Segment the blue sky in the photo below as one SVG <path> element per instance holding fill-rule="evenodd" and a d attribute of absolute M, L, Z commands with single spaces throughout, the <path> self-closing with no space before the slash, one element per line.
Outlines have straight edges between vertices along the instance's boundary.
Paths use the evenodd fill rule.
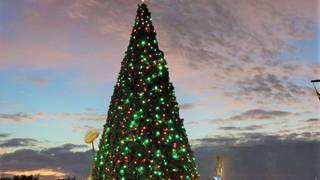
<path fill-rule="evenodd" d="M 304 62 L 316 63 L 318 62 L 319 52 L 318 53 L 319 45 L 319 38 L 320 30 L 318 29 L 319 30 L 314 30 L 314 34 L 317 36 L 311 39 L 301 40 L 300 40 L 292 42 L 292 45 L 297 49 L 294 51 L 289 51 L 282 53 L 281 58 L 283 60 L 288 60 L 286 61 L 294 60 L 298 61 L 302 59 L 304 60 Z"/>

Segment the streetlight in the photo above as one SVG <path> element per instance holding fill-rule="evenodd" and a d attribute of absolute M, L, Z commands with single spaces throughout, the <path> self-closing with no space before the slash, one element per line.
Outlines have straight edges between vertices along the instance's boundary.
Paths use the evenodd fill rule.
<path fill-rule="evenodd" d="M 96 130 L 89 130 L 86 134 L 84 139 L 85 143 L 93 145 L 92 146 L 93 158 L 94 160 L 95 153 L 94 144 L 94 140 L 97 139 L 98 135 L 99 137 L 99 132 Z M 90 169 L 90 174 L 88 178 L 88 180 L 91 180 L 91 176 L 92 166 Z"/>
<path fill-rule="evenodd" d="M 311 83 L 313 83 L 314 88 L 319 99 L 320 101 L 320 93 L 317 88 L 315 84 L 316 83 L 320 83 L 320 79 L 316 80 L 311 80 Z"/>

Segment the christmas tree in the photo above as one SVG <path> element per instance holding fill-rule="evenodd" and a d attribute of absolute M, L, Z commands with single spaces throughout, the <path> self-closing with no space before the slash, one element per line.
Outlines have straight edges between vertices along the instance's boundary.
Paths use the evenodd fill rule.
<path fill-rule="evenodd" d="M 187 137 L 186 132 L 183 126 L 183 120 L 179 116 L 179 108 L 176 99 L 173 86 L 169 79 L 167 64 L 164 58 L 164 54 L 158 47 L 158 43 L 156 39 L 156 33 L 152 24 L 151 15 L 145 3 L 138 5 L 137 14 L 133 28 L 129 45 L 124 58 L 121 64 L 121 68 L 111 101 L 106 122 L 99 145 L 99 150 L 95 157 L 92 178 L 96 180 L 123 179 L 129 180 L 142 179 L 169 179 L 174 180 L 181 179 L 199 179 L 199 175 L 196 168 L 195 161 Z"/>

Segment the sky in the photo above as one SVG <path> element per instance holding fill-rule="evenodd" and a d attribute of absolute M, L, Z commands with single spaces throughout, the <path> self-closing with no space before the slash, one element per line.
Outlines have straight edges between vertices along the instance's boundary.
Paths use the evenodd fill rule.
<path fill-rule="evenodd" d="M 212 179 L 215 157 L 219 154 L 225 162 L 225 180 L 279 180 L 288 179 L 295 180 L 320 178 L 320 105 L 310 80 L 320 78 L 319 42 L 320 38 L 320 2 L 316 0 L 176 0 L 146 0 L 156 31 L 160 49 L 164 52 L 169 67 L 170 79 L 173 83 L 180 108 L 180 113 L 196 158 L 202 180 Z M 83 139 L 86 132 L 91 129 L 102 131 L 112 93 L 129 40 L 139 0 L 42 0 L 1 0 L 0 5 L 0 174 L 41 174 L 43 179 L 54 179 L 61 176 L 75 176 L 83 180 L 89 173 L 91 153 L 90 147 L 85 144 Z"/>

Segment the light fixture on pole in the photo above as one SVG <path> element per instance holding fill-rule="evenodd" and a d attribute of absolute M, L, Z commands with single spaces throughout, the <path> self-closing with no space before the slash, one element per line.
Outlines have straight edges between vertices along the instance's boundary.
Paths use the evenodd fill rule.
<path fill-rule="evenodd" d="M 94 140 L 98 138 L 99 134 L 100 133 L 96 130 L 89 130 L 86 134 L 84 139 L 85 143 L 93 145 L 92 146 L 93 157 L 92 157 L 94 160 L 95 153 L 94 144 Z M 90 168 L 90 174 L 88 178 L 87 179 L 87 180 L 91 180 L 91 174 L 92 168 Z"/>
<path fill-rule="evenodd" d="M 90 130 L 86 133 L 85 138 L 85 143 L 93 145 L 92 146 L 93 154 L 93 158 L 95 154 L 94 145 L 94 140 L 99 136 L 99 132 L 95 130 Z"/>
<path fill-rule="evenodd" d="M 316 85 L 316 83 L 320 83 L 320 79 L 316 80 L 311 80 L 311 83 L 313 83 L 314 88 L 319 99 L 320 101 L 320 93 L 317 88 Z"/>

